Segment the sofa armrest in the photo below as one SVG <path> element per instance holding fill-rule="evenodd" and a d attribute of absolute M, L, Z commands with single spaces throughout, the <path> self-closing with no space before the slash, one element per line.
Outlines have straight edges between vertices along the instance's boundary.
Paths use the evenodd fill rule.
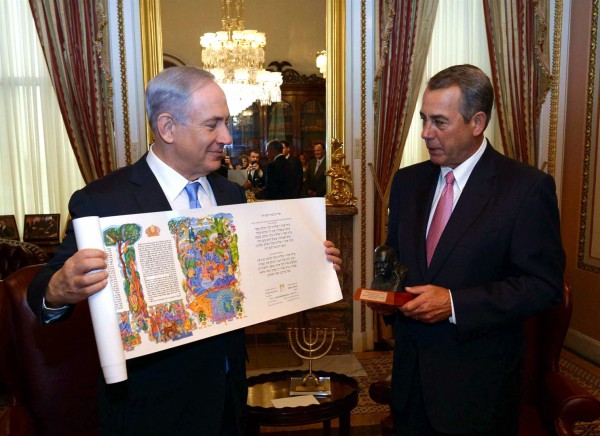
<path fill-rule="evenodd" d="M 558 435 L 573 435 L 573 426 L 577 421 L 590 422 L 600 418 L 600 401 L 576 383 L 572 381 L 562 374 L 555 371 L 547 372 L 545 379 L 548 396 L 549 415 L 554 417 L 554 421 L 555 429 Z"/>

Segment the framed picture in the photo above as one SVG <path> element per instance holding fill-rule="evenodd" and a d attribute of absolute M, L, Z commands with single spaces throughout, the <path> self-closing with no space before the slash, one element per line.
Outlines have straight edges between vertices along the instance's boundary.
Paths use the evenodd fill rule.
<path fill-rule="evenodd" d="M 18 229 L 16 225 L 15 215 L 0 215 L 0 238 L 7 239 L 16 240 L 20 240 Z"/>
<path fill-rule="evenodd" d="M 45 243 L 49 244 L 54 243 L 59 243 L 60 215 L 58 214 L 32 214 L 28 215 L 25 215 L 25 219 L 23 240 L 28 242 L 37 243 Z"/>

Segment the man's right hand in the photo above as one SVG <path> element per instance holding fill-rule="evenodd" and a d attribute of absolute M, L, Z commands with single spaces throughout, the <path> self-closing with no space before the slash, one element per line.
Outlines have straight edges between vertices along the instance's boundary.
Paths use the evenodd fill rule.
<path fill-rule="evenodd" d="M 48 285 L 45 296 L 45 303 L 47 307 L 52 308 L 62 307 L 67 304 L 75 304 L 80 302 L 103 289 L 108 284 L 108 274 L 106 260 L 107 256 L 104 251 L 97 249 L 81 249 L 66 261 L 62 268 L 53 275 Z"/>

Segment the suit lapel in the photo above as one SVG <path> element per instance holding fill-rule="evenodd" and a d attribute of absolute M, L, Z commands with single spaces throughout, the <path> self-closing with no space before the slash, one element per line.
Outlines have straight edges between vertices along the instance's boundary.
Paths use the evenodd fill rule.
<path fill-rule="evenodd" d="M 428 273 L 429 278 L 432 279 L 443 265 L 455 246 L 481 212 L 490 199 L 495 187 L 495 152 L 489 144 L 486 150 L 474 168 L 447 224 L 440 238 L 430 265 Z"/>
<path fill-rule="evenodd" d="M 141 212 L 145 213 L 150 212 L 158 212 L 172 209 L 158 181 L 152 172 L 146 161 L 146 155 L 145 155 L 133 165 L 130 178 L 131 183 L 138 186 L 140 188 L 134 193 L 134 197 Z"/>
<path fill-rule="evenodd" d="M 426 253 L 426 245 L 425 243 L 428 219 L 436 189 L 440 171 L 440 167 L 432 164 L 429 173 L 425 178 L 427 182 L 418 184 L 415 188 L 415 198 L 422 200 L 417 201 L 415 219 L 415 246 L 418 259 L 418 263 L 422 277 L 426 276 L 428 272 Z"/>

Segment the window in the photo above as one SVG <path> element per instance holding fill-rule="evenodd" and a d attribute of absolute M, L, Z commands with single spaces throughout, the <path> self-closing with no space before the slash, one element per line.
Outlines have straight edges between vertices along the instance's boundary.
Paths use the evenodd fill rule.
<path fill-rule="evenodd" d="M 0 1 L 0 131 L 4 133 L 0 150 L 0 214 L 14 214 L 22 235 L 25 214 L 39 214 L 60 213 L 61 225 L 61 235 L 68 215 L 68 200 L 74 191 L 85 185 L 76 162 L 66 131 L 27 0 Z"/>
<path fill-rule="evenodd" d="M 483 5 L 481 1 L 445 0 L 439 3 L 426 65 L 423 80 L 420 88 L 419 97 L 411 123 L 401 163 L 401 167 L 428 160 L 429 156 L 423 140 L 421 138 L 422 124 L 419 114 L 422 97 L 428 79 L 441 70 L 453 65 L 469 63 L 478 66 L 491 78 L 491 73 L 484 16 Z M 486 136 L 495 148 L 502 152 L 500 131 L 496 111 L 494 107 L 491 120 L 485 132 Z"/>

